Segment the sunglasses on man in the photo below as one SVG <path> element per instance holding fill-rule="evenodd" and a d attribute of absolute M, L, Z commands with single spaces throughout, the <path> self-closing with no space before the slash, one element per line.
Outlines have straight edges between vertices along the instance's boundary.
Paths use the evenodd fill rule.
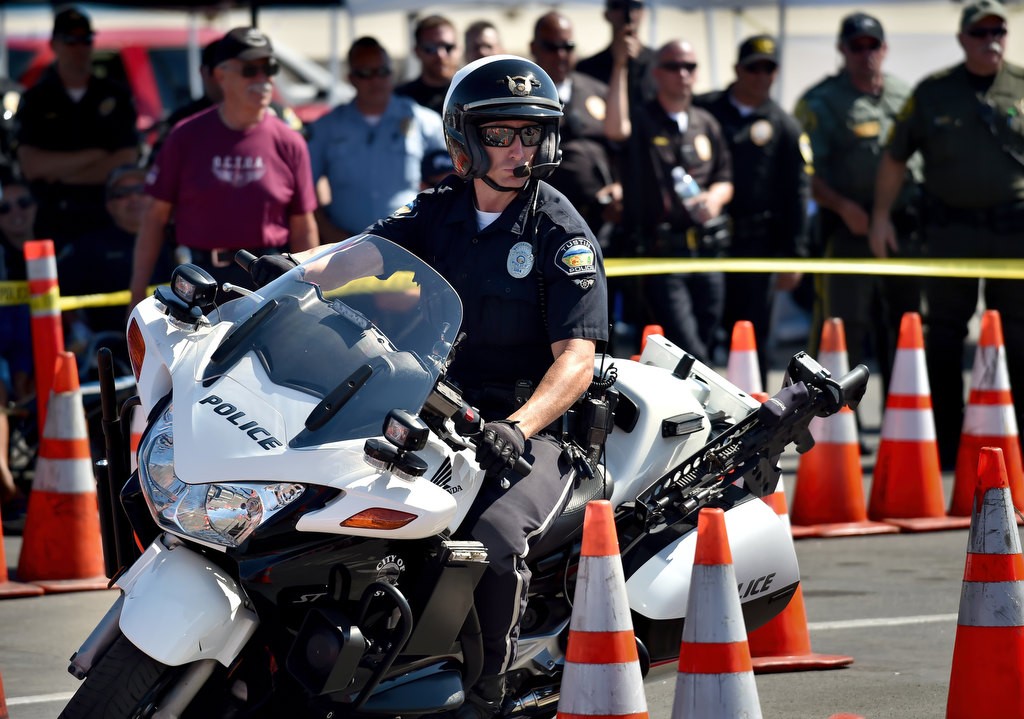
<path fill-rule="evenodd" d="M 266 63 L 243 63 L 238 71 L 241 76 L 247 79 L 254 79 L 262 74 L 269 78 L 275 76 L 280 72 L 281 66 L 276 62 L 271 61 Z"/>
<path fill-rule="evenodd" d="M 554 42 L 546 40 L 540 40 L 539 45 L 545 50 L 549 52 L 555 52 L 564 51 L 568 53 L 574 52 L 576 48 L 576 44 L 574 41 Z"/>
<path fill-rule="evenodd" d="M 662 70 L 670 72 L 677 72 L 684 70 L 691 74 L 697 69 L 698 65 L 696 62 L 675 62 L 668 61 L 659 63 L 658 67 Z"/>
<path fill-rule="evenodd" d="M 451 55 L 457 46 L 455 44 L 447 43 L 425 43 L 418 46 L 421 51 L 429 55 L 437 55 L 443 50 L 445 53 Z"/>
<path fill-rule="evenodd" d="M 386 65 L 374 68 L 352 68 L 351 73 L 354 77 L 359 79 L 382 78 L 390 76 L 392 73 L 392 69 Z"/>
<path fill-rule="evenodd" d="M 22 196 L 15 199 L 13 202 L 8 200 L 0 201 L 0 215 L 8 215 L 15 207 L 21 210 L 25 210 L 35 205 L 35 199 L 29 196 Z"/>
<path fill-rule="evenodd" d="M 543 127 L 539 125 L 529 125 L 520 128 L 501 126 L 488 126 L 480 128 L 480 138 L 484 145 L 490 147 L 503 148 L 511 146 L 516 136 L 519 136 L 524 146 L 529 147 L 539 146 L 544 134 Z"/>
<path fill-rule="evenodd" d="M 871 40 L 864 42 L 852 42 L 847 44 L 848 51 L 854 54 L 860 54 L 869 53 L 877 51 L 881 48 L 882 44 L 879 40 Z"/>
<path fill-rule="evenodd" d="M 967 36 L 977 39 L 1001 39 L 1007 35 L 1007 28 L 1003 26 L 994 27 L 972 28 L 966 31 Z"/>
<path fill-rule="evenodd" d="M 134 196 L 140 196 L 145 194 L 145 186 L 141 184 L 133 184 L 112 188 L 108 194 L 109 198 L 115 200 L 128 198 Z"/>
<path fill-rule="evenodd" d="M 92 46 L 94 41 L 92 36 L 82 35 L 63 34 L 56 37 L 57 39 L 64 44 L 70 46 Z"/>

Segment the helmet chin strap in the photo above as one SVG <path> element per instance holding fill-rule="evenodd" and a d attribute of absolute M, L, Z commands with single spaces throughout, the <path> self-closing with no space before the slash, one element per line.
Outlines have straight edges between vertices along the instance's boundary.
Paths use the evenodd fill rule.
<path fill-rule="evenodd" d="M 529 183 L 529 181 L 523 185 L 518 187 L 508 187 L 500 185 L 487 175 L 485 175 L 480 179 L 492 189 L 499 192 L 518 192 L 524 189 Z"/>

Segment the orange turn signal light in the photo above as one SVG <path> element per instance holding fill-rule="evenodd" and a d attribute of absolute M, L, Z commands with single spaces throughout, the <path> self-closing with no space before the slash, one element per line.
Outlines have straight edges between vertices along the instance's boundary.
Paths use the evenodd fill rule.
<path fill-rule="evenodd" d="M 375 507 L 360 512 L 341 522 L 340 526 L 352 528 L 380 530 L 392 530 L 401 528 L 416 519 L 417 515 L 397 510 Z"/>
<path fill-rule="evenodd" d="M 144 359 L 146 349 L 144 337 L 138 325 L 137 319 L 133 318 L 127 332 L 127 339 L 129 358 L 136 381 L 138 381 Z"/>

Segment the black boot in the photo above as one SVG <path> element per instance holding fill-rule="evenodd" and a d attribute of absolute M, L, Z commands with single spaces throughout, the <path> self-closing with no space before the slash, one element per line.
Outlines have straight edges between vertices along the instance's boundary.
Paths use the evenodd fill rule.
<path fill-rule="evenodd" d="M 454 712 L 455 719 L 491 719 L 500 715 L 502 701 L 504 697 L 505 679 L 503 675 L 481 677 L 471 690 L 467 694 L 466 702 Z"/>

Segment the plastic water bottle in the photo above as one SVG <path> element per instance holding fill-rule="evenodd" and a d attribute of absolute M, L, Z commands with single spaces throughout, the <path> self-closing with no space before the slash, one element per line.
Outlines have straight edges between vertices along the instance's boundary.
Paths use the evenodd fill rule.
<path fill-rule="evenodd" d="M 701 193 L 701 189 L 698 183 L 680 166 L 677 166 L 672 169 L 671 175 L 674 183 L 674 190 L 678 197 L 685 203 Z"/>

